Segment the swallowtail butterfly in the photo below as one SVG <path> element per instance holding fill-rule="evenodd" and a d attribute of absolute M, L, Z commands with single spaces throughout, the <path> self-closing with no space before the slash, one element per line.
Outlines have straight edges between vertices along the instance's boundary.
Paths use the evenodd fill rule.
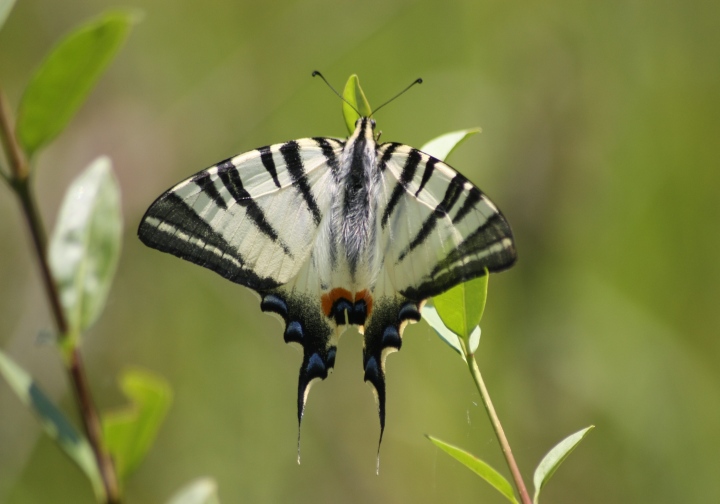
<path fill-rule="evenodd" d="M 363 363 L 364 379 L 373 386 L 378 405 L 381 440 L 385 422 L 385 361 L 388 354 L 401 349 L 404 326 L 419 321 L 422 302 L 470 279 L 509 268 L 517 259 L 511 228 L 497 207 L 471 182 L 447 164 L 413 147 L 393 142 L 378 144 L 374 119 L 361 117 L 347 140 L 324 137 L 305 138 L 262 147 L 219 162 L 170 188 L 150 206 L 139 225 L 138 236 L 146 245 L 201 265 L 260 294 L 261 310 L 278 315 L 284 323 L 284 340 L 302 347 L 297 400 L 298 423 L 301 422 L 310 384 L 317 379 L 325 379 L 334 365 L 338 338 L 348 325 L 356 325 L 364 337 Z"/>

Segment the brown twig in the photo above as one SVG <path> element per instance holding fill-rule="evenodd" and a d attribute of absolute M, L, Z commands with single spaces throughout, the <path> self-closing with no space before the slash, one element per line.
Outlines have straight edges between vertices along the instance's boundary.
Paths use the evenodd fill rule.
<path fill-rule="evenodd" d="M 17 140 L 11 111 L 4 93 L 0 89 L 0 139 L 10 166 L 10 184 L 19 199 L 28 228 L 41 272 L 43 283 L 50 305 L 58 335 L 58 344 L 62 347 L 69 336 L 69 325 L 60 301 L 60 297 L 47 260 L 47 238 L 40 214 L 31 187 L 30 169 L 25 155 Z M 100 418 L 93 400 L 78 347 L 74 345 L 65 359 L 65 365 L 73 390 L 85 433 L 92 448 L 104 486 L 106 504 L 117 504 L 121 502 L 119 485 L 113 462 L 103 444 Z"/>

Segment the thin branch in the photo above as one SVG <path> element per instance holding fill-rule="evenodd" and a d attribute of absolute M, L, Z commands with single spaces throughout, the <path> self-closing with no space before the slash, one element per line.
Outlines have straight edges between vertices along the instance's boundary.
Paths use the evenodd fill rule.
<path fill-rule="evenodd" d="M 16 180 L 24 180 L 28 178 L 29 172 L 27 160 L 16 138 L 13 116 L 7 99 L 3 91 L 0 88 L 0 140 L 10 163 L 11 177 Z"/>
<path fill-rule="evenodd" d="M 62 350 L 68 341 L 70 329 L 47 258 L 47 237 L 34 195 L 31 189 L 31 177 L 26 157 L 16 138 L 11 112 L 4 94 L 0 89 L 0 139 L 10 165 L 10 184 L 19 199 L 27 225 L 41 272 L 43 283 L 50 305 L 58 335 L 58 344 Z M 99 415 L 95 406 L 84 369 L 79 349 L 75 346 L 65 353 L 65 365 L 74 393 L 85 433 L 92 447 L 106 494 L 106 504 L 121 504 L 120 491 L 117 476 L 112 459 L 104 447 L 102 439 L 102 429 Z"/>
<path fill-rule="evenodd" d="M 36 256 L 41 272 L 44 287 L 48 298 L 58 334 L 59 343 L 62 344 L 67 336 L 69 327 L 64 311 L 60 302 L 59 294 L 48 263 L 46 259 L 47 243 L 46 235 L 40 214 L 34 196 L 30 187 L 30 177 L 20 180 L 15 180 L 13 185 L 20 202 L 32 240 Z"/>
<path fill-rule="evenodd" d="M 72 351 L 69 364 L 69 371 L 72 381 L 76 399 L 81 415 L 85 432 L 89 439 L 96 459 L 106 492 L 106 504 L 121 504 L 119 484 L 113 461 L 103 446 L 102 435 L 102 427 L 98 413 L 93 401 L 81 356 L 77 346 Z"/>
<path fill-rule="evenodd" d="M 528 493 L 520 472 L 515 460 L 510 446 L 499 419 L 493 405 L 488 391 L 482 377 L 473 354 L 467 352 L 464 343 L 463 348 L 468 366 L 470 372 L 481 396 L 483 404 L 490 418 L 493 429 L 499 442 L 508 466 L 523 504 L 532 504 L 532 501 Z"/>

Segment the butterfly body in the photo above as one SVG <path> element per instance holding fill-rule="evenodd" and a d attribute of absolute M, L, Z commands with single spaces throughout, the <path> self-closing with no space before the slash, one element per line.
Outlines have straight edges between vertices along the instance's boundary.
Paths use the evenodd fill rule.
<path fill-rule="evenodd" d="M 479 189 L 445 163 L 409 146 L 396 143 L 377 144 L 372 119 L 360 118 L 352 135 L 345 141 L 332 138 L 309 138 L 263 147 L 218 163 L 171 188 L 152 204 L 141 221 L 138 235 L 145 244 L 207 267 L 227 278 L 252 289 L 261 296 L 261 310 L 278 315 L 284 323 L 284 340 L 301 346 L 303 355 L 298 386 L 298 418 L 300 422 L 310 386 L 315 379 L 324 379 L 334 366 L 338 338 L 348 325 L 357 325 L 364 338 L 363 363 L 364 379 L 372 384 L 378 403 L 382 435 L 385 419 L 385 357 L 401 347 L 404 325 L 420 320 L 420 307 L 425 300 L 471 278 L 507 268 L 516 261 L 512 233 L 504 217 Z"/>

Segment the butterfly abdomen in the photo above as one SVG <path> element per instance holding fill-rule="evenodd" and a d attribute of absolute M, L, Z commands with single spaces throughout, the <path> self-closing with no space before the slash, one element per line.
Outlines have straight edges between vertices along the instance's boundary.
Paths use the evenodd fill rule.
<path fill-rule="evenodd" d="M 341 156 L 340 178 L 342 190 L 337 200 L 333 204 L 331 225 L 334 229 L 333 235 L 339 240 L 338 249 L 343 253 L 339 254 L 346 262 L 351 281 L 359 280 L 366 282 L 375 276 L 371 271 L 375 262 L 376 235 L 375 216 L 377 212 L 377 195 L 379 184 L 379 172 L 377 168 L 376 145 L 373 133 L 373 122 L 366 118 L 360 118 L 355 131 L 346 143 Z"/>

